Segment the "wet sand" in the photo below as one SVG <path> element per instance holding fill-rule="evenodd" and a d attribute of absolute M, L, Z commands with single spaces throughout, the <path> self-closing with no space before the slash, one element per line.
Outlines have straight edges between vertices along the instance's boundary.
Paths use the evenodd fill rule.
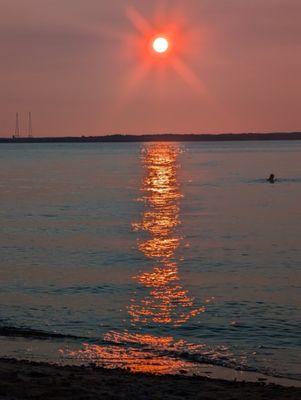
<path fill-rule="evenodd" d="M 63 367 L 41 363 L 35 363 L 10 359 L 0 359 L 0 400 L 55 399 L 89 400 L 102 399 L 122 400 L 129 399 L 145 400 L 154 399 L 169 399 L 236 400 L 240 399 L 247 400 L 259 399 L 274 400 L 297 400 L 301 399 L 301 388 L 287 387 L 261 383 L 233 382 L 196 377 L 174 376 L 156 376 L 144 374 L 134 374 L 120 370 L 108 370 L 100 368 L 67 366 Z"/>

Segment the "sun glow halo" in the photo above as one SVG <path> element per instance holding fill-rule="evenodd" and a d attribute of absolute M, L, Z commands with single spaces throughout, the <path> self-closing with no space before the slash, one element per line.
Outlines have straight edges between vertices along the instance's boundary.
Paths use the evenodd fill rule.
<path fill-rule="evenodd" d="M 198 93 L 203 92 L 204 88 L 200 79 L 189 66 L 188 62 L 196 49 L 197 60 L 200 56 L 200 50 L 202 50 L 200 40 L 200 29 L 194 27 L 187 23 L 181 12 L 177 15 L 177 10 L 171 10 L 169 14 L 162 14 L 160 7 L 155 14 L 155 24 L 153 24 L 147 19 L 137 10 L 131 6 L 127 8 L 127 15 L 129 19 L 136 31 L 135 35 L 131 34 L 123 35 L 125 42 L 123 46 L 125 56 L 136 57 L 138 62 L 136 67 L 133 71 L 128 83 L 129 88 L 133 89 L 150 74 L 156 73 L 157 78 L 161 80 L 160 85 L 162 86 L 165 73 L 168 69 L 172 70 L 194 89 Z M 206 31 L 202 32 L 202 40 L 204 40 Z"/>
<path fill-rule="evenodd" d="M 167 52 L 170 46 L 168 39 L 160 36 L 161 37 L 157 37 L 153 40 L 152 45 L 153 50 L 157 53 L 162 54 Z"/>

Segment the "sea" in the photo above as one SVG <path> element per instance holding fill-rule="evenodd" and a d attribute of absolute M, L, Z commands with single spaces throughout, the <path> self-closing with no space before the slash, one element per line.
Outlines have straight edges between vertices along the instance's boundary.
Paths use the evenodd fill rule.
<path fill-rule="evenodd" d="M 234 142 L 162 143 L 52 143 L 0 144 L 0 356 L 37 361 L 127 369 L 131 371 L 165 374 L 202 372 L 210 376 L 215 366 L 228 371 L 251 372 L 301 381 L 301 315 L 300 311 L 301 265 L 301 141 L 238 141 Z M 276 178 L 275 184 L 267 183 L 267 178 L 272 172 Z"/>

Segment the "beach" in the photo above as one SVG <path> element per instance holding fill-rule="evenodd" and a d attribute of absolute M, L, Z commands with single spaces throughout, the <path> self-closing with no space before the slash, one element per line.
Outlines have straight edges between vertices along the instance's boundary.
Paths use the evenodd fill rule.
<path fill-rule="evenodd" d="M 272 399 L 277 400 L 296 400 L 301 399 L 301 388 L 284 387 L 259 383 L 233 382 L 196 377 L 174 376 L 167 375 L 159 376 L 144 374 L 134 374 L 120 370 L 108 370 L 101 368 L 67 366 L 63 367 L 44 363 L 36 363 L 11 359 L 0 359 L 0 400 L 28 399 L 35 400 L 67 399 L 77 400 L 102 399 L 112 400 L 123 399 L 168 399 L 237 400 L 241 399 L 248 400 Z"/>

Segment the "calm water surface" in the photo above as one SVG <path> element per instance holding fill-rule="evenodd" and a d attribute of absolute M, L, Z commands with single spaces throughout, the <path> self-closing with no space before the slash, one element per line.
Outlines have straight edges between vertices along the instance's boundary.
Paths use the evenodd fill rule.
<path fill-rule="evenodd" d="M 204 363 L 239 369 L 254 370 L 301 380 L 300 353 L 301 321 L 300 315 L 301 215 L 301 142 L 226 142 L 222 143 L 92 144 L 36 144 L 0 145 L 0 247 L 0 331 L 1 355 L 53 360 L 59 357 L 71 360 L 92 361 L 108 367 L 121 366 L 137 371 L 170 372 Z M 272 171 L 279 179 L 274 185 L 266 183 L 265 179 Z M 46 346 L 51 343 L 58 347 L 55 352 Z"/>

